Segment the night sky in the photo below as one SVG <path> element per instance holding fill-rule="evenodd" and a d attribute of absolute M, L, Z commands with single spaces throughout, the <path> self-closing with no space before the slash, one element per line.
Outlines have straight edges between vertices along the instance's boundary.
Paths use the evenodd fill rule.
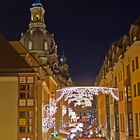
<path fill-rule="evenodd" d="M 73 80 L 78 84 L 87 85 L 93 85 L 96 76 L 98 72 L 111 43 L 118 40 L 122 36 L 128 33 L 131 24 L 134 23 L 138 16 L 140 16 L 140 0 L 41 0 L 42 3 L 46 12 L 45 19 L 48 31 L 55 34 L 55 40 L 58 46 L 59 54 L 61 54 L 61 51 L 64 49 L 67 59 L 69 65 L 69 69 Z M 30 10 L 33 0 L 1 0 L 0 5 L 0 33 L 4 35 L 8 40 L 19 40 L 21 32 L 25 32 L 28 28 L 30 20 Z"/>

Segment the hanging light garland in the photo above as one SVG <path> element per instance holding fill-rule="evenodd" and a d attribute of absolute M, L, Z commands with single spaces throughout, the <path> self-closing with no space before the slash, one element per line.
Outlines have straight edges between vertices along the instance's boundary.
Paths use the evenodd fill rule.
<path fill-rule="evenodd" d="M 93 100 L 93 95 L 98 95 L 99 93 L 106 94 L 111 94 L 112 96 L 115 100 L 119 100 L 118 95 L 118 89 L 116 88 L 100 87 L 69 87 L 61 89 L 62 94 L 61 95 L 57 100 L 56 102 L 59 102 L 64 96 L 65 100 L 68 100 L 69 98 L 69 104 L 71 101 L 78 100 L 77 96 L 86 97 L 91 98 L 89 99 Z M 59 89 L 58 91 L 60 91 Z"/>

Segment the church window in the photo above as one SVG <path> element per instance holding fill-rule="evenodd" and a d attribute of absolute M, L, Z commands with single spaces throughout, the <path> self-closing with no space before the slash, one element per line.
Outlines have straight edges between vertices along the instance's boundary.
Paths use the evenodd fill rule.
<path fill-rule="evenodd" d="M 31 17 L 31 21 L 33 21 L 33 14 Z"/>
<path fill-rule="evenodd" d="M 32 50 L 32 43 L 33 42 L 29 41 L 29 50 Z"/>
<path fill-rule="evenodd" d="M 38 22 L 39 18 L 39 15 L 36 15 L 36 19 Z"/>
<path fill-rule="evenodd" d="M 48 46 L 47 42 L 44 42 L 44 50 L 48 50 Z"/>

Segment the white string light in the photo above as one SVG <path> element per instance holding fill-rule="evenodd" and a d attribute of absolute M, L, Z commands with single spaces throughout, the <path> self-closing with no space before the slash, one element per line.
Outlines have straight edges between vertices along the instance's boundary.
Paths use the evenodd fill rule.
<path fill-rule="evenodd" d="M 42 127 L 42 131 L 46 133 L 47 133 L 49 129 L 54 127 L 55 123 L 55 119 L 54 114 L 55 114 L 57 110 L 57 106 L 56 106 L 59 101 L 64 97 L 65 100 L 68 100 L 68 104 L 69 103 L 73 101 L 76 101 L 75 106 L 80 105 L 82 105 L 84 107 L 90 107 L 92 105 L 91 100 L 93 100 L 93 95 L 98 95 L 100 93 L 107 94 L 111 94 L 114 99 L 119 100 L 118 95 L 118 89 L 114 88 L 102 87 L 66 87 L 68 88 L 64 88 L 57 91 L 59 92 L 59 91 L 63 92 L 61 94 L 57 100 L 51 99 L 49 104 L 45 105 L 43 110 Z M 76 118 L 76 114 L 70 109 L 69 110 L 69 115 L 71 115 L 74 120 Z M 66 107 L 62 106 L 62 115 L 65 115 L 67 110 L 66 111 Z"/>
<path fill-rule="evenodd" d="M 60 90 L 58 90 L 62 92 L 61 96 L 58 98 L 56 102 L 59 102 L 64 96 L 65 100 L 68 100 L 69 98 L 69 104 L 71 101 L 78 100 L 77 97 L 78 96 L 91 98 L 89 99 L 93 100 L 93 95 L 98 95 L 100 93 L 107 94 L 111 94 L 112 96 L 115 100 L 119 100 L 118 95 L 118 89 L 116 88 L 100 87 L 66 87 L 68 88 L 64 88 Z"/>
<path fill-rule="evenodd" d="M 49 129 L 54 127 L 55 125 L 55 119 L 54 114 L 55 114 L 57 110 L 56 101 L 53 99 L 51 99 L 49 104 L 45 105 L 43 109 L 43 113 L 42 124 L 42 131 L 45 133 L 47 133 Z"/>
<path fill-rule="evenodd" d="M 65 115 L 67 112 L 67 107 L 64 105 L 62 105 L 62 116 L 66 116 Z"/>

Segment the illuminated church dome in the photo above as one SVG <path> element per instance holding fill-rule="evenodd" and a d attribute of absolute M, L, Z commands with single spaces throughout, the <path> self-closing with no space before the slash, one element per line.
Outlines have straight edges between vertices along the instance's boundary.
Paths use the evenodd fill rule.
<path fill-rule="evenodd" d="M 29 52 L 33 54 L 40 59 L 43 65 L 47 65 L 48 64 L 52 66 L 50 67 L 54 67 L 54 65 L 56 66 L 58 62 L 57 57 L 57 46 L 55 43 L 54 39 L 54 35 L 49 33 L 46 29 L 46 26 L 44 20 L 44 15 L 45 11 L 43 7 L 43 6 L 39 0 L 35 0 L 33 4 L 32 3 L 32 8 L 30 9 L 31 13 L 31 18 L 28 31 L 22 35 L 20 42 L 21 40 L 21 42 Z"/>
<path fill-rule="evenodd" d="M 22 43 L 24 47 L 38 59 L 39 59 L 42 65 L 46 67 L 47 66 L 49 66 L 55 75 L 59 80 L 63 80 L 63 82 L 68 80 L 71 82 L 70 74 L 69 73 L 65 55 L 63 53 L 61 60 L 60 58 L 60 63 L 58 60 L 57 49 L 57 45 L 55 44 L 54 35 L 49 33 L 46 29 L 46 25 L 44 21 L 44 15 L 45 11 L 42 4 L 41 4 L 40 0 L 35 0 L 33 3 L 31 9 L 30 7 L 31 14 L 31 18 L 29 26 L 29 29 L 23 34 L 22 35 L 20 42 Z"/>

